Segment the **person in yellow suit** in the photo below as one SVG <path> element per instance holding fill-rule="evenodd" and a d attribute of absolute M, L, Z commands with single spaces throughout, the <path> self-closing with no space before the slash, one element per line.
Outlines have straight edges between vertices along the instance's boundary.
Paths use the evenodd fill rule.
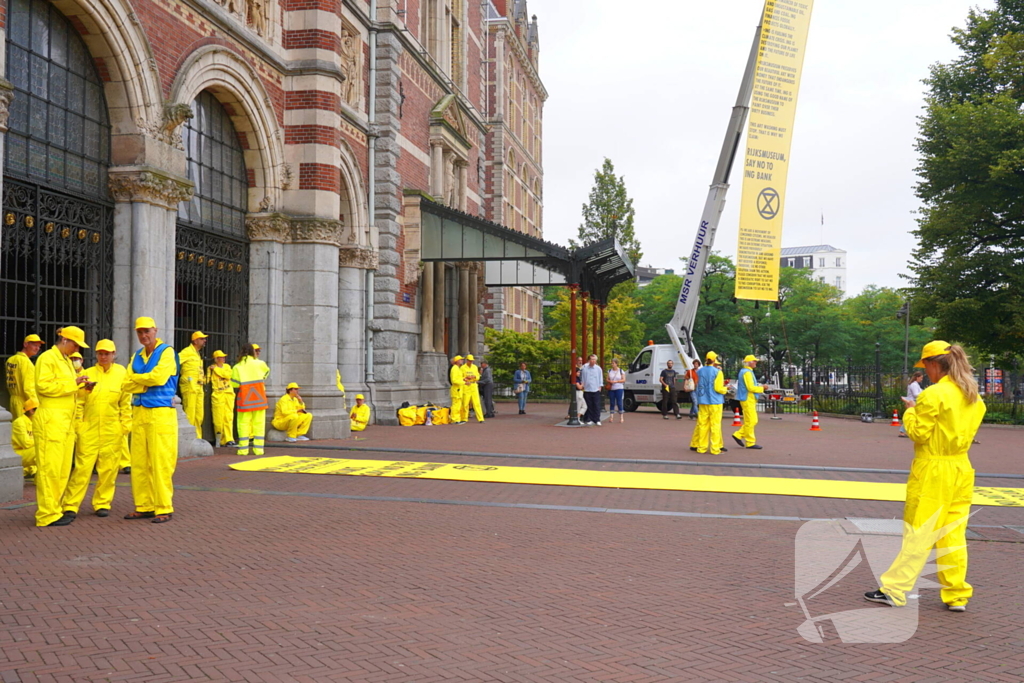
<path fill-rule="evenodd" d="M 300 388 L 297 383 L 292 382 L 287 385 L 285 394 L 276 402 L 274 418 L 271 423 L 275 429 L 286 432 L 286 441 L 291 442 L 311 440 L 305 435 L 309 430 L 313 416 L 305 410 L 305 404 L 299 393 Z"/>
<path fill-rule="evenodd" d="M 484 422 L 484 418 L 481 403 L 478 383 L 480 378 L 480 368 L 474 363 L 475 359 L 472 354 L 468 354 L 462 367 L 464 386 L 462 394 L 462 403 L 461 414 L 464 422 L 468 421 L 469 411 L 472 406 L 478 423 Z"/>
<path fill-rule="evenodd" d="M 63 512 L 77 514 L 84 499 L 94 467 L 98 476 L 92 499 L 92 509 L 98 517 L 108 517 L 115 491 L 118 466 L 128 450 L 128 436 L 132 428 L 131 395 L 122 391 L 127 368 L 114 362 L 117 350 L 111 339 L 97 341 L 95 348 L 97 364 L 85 371 L 86 378 L 83 416 L 79 431 L 74 470 L 62 501 Z"/>
<path fill-rule="evenodd" d="M 757 406 L 757 394 L 764 393 L 764 387 L 758 384 L 753 371 L 756 367 L 758 360 L 754 355 L 747 355 L 743 360 L 743 368 L 738 375 L 736 398 L 742 405 L 743 424 L 740 429 L 731 436 L 741 448 L 754 449 L 760 449 L 763 447 L 756 444 L 755 428 L 758 423 Z"/>
<path fill-rule="evenodd" d="M 12 449 L 21 457 L 26 480 L 34 477 L 36 472 L 36 444 L 33 431 L 32 419 L 38 406 L 36 399 L 29 399 L 24 402 L 22 415 L 12 421 Z"/>
<path fill-rule="evenodd" d="M 463 413 L 463 395 L 465 384 L 462 370 L 463 358 L 461 355 L 457 355 L 452 360 L 449 376 L 450 383 L 451 415 L 451 424 L 461 424 L 465 423 L 468 416 Z"/>
<path fill-rule="evenodd" d="M 61 503 L 71 472 L 75 439 L 76 395 L 88 378 L 76 375 L 70 356 L 81 348 L 88 348 L 83 330 L 75 326 L 66 326 L 61 330 L 56 344 L 40 356 L 35 368 L 35 382 L 39 405 L 33 421 L 33 430 L 36 443 L 36 483 L 37 497 L 36 526 L 65 526 L 73 522 L 75 517 L 63 513 Z"/>
<path fill-rule="evenodd" d="M 126 373 L 122 390 L 132 395 L 131 479 L 135 510 L 124 517 L 129 520 L 150 519 L 154 524 L 171 521 L 173 513 L 173 475 L 176 468 L 178 453 L 177 419 L 173 402 L 180 371 L 178 356 L 173 347 L 158 339 L 158 330 L 154 318 L 142 316 L 136 319 L 135 328 L 138 340 L 142 347 L 133 356 Z"/>
<path fill-rule="evenodd" d="M 188 420 L 196 429 L 196 439 L 203 439 L 202 426 L 204 418 L 204 387 L 205 381 L 201 351 L 206 345 L 208 336 L 200 331 L 194 331 L 191 336 L 191 344 L 179 352 L 179 359 L 181 367 L 179 386 L 182 402 L 182 406 Z"/>
<path fill-rule="evenodd" d="M 10 399 L 10 411 L 13 419 L 17 419 L 24 411 L 23 404 L 30 399 L 38 403 L 35 387 L 35 368 L 31 359 L 37 355 L 44 343 L 37 334 L 30 334 L 23 339 L 22 349 L 7 360 L 5 368 L 6 372 L 6 382 Z"/>
<path fill-rule="evenodd" d="M 355 398 L 355 404 L 350 413 L 351 431 L 355 432 L 365 430 L 369 422 L 371 415 L 371 411 L 369 406 L 365 404 L 365 400 L 363 394 L 357 394 Z"/>
<path fill-rule="evenodd" d="M 709 443 L 712 456 L 728 450 L 723 447 L 722 430 L 722 413 L 726 389 L 722 370 L 714 364 L 718 358 L 716 352 L 710 351 L 706 355 L 706 364 L 698 370 L 698 380 L 696 390 L 699 407 L 694 439 L 690 443 L 696 443 L 697 453 L 708 453 Z"/>
<path fill-rule="evenodd" d="M 927 561 L 932 547 L 936 548 L 940 597 L 950 611 L 964 612 L 974 589 L 966 580 L 968 562 L 966 529 L 974 493 L 975 472 L 969 459 L 969 451 L 986 411 L 970 362 L 962 347 L 937 340 L 924 345 L 917 367 L 923 367 L 933 384 L 919 394 L 916 400 L 904 398 L 907 408 L 904 415 L 905 431 L 914 443 L 914 455 L 909 474 L 904 512 L 904 530 L 901 550 L 889 569 L 880 576 L 880 589 L 865 594 L 866 600 L 903 607 Z"/>
<path fill-rule="evenodd" d="M 215 435 L 219 438 L 220 445 L 231 447 L 237 445 L 234 440 L 234 391 L 231 385 L 231 366 L 226 363 L 226 354 L 220 350 L 213 352 L 214 363 L 208 368 L 207 377 L 207 382 L 211 389 L 211 398 L 212 416 Z"/>
<path fill-rule="evenodd" d="M 256 344 L 249 344 L 242 351 L 237 362 L 232 369 L 232 387 L 237 390 L 236 409 L 238 421 L 238 455 L 243 456 L 248 455 L 251 441 L 253 455 L 263 455 L 267 404 L 265 382 L 270 372 L 269 366 L 259 359 L 260 347 Z"/>

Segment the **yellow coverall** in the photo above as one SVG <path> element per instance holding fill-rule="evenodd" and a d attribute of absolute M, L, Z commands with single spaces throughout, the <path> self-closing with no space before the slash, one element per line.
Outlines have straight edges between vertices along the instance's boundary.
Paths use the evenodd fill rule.
<path fill-rule="evenodd" d="M 149 408 L 133 404 L 131 438 L 131 484 L 136 512 L 153 512 L 157 515 L 173 514 L 173 476 L 178 458 L 177 416 L 173 407 L 157 407 Z M 130 394 L 142 394 L 147 388 L 164 386 L 178 371 L 174 349 L 168 346 L 162 352 L 155 366 L 150 372 L 136 373 L 129 362 L 122 390 Z M 140 351 L 143 362 L 148 362 L 150 357 L 144 347 Z M 158 339 L 157 346 L 164 343 Z"/>
<path fill-rule="evenodd" d="M 463 420 L 468 420 L 470 407 L 472 407 L 478 422 L 484 422 L 483 413 L 481 405 L 478 382 L 480 375 L 480 370 L 478 366 L 467 362 L 462 367 L 464 386 L 462 393 L 462 405 L 461 412 Z"/>
<path fill-rule="evenodd" d="M 35 367 L 31 359 L 24 352 L 20 351 L 6 361 L 6 382 L 10 398 L 10 412 L 15 420 L 24 413 L 23 405 L 25 401 L 29 399 L 37 400 L 35 380 Z"/>
<path fill-rule="evenodd" d="M 747 393 L 747 398 L 741 401 L 743 424 L 733 435 L 733 437 L 744 441 L 747 448 L 756 444 L 755 428 L 758 423 L 757 404 L 757 394 L 764 393 L 764 387 L 757 384 L 753 371 L 749 368 L 743 368 L 738 379 L 745 386 Z"/>
<path fill-rule="evenodd" d="M 907 435 L 915 443 L 915 455 L 911 465 L 904 511 L 904 531 L 901 551 L 890 567 L 881 577 L 880 589 L 897 605 L 906 605 L 906 595 L 914 586 L 934 545 L 937 549 L 938 578 L 941 585 L 940 597 L 948 605 L 966 605 L 973 592 L 972 586 L 966 582 L 967 560 L 966 528 L 973 496 L 975 473 L 968 456 L 968 452 L 986 411 L 983 399 L 968 405 L 960 389 L 947 375 L 918 395 L 916 406 L 905 410 L 904 424 Z"/>
<path fill-rule="evenodd" d="M 207 381 L 211 388 L 211 403 L 213 424 L 215 435 L 219 435 L 221 445 L 234 441 L 234 404 L 235 398 L 231 383 L 231 366 L 226 363 L 222 366 L 213 365 L 208 369 Z"/>
<path fill-rule="evenodd" d="M 92 499 L 92 510 L 110 509 L 115 491 L 118 469 L 122 460 L 128 459 L 128 436 L 132 428 L 131 395 L 122 391 L 126 370 L 124 366 L 114 363 L 106 371 L 99 365 L 95 365 L 84 372 L 96 384 L 91 392 L 86 392 L 82 422 L 79 426 L 74 470 L 64 495 L 62 505 L 64 511 L 78 512 L 86 494 L 93 470 L 97 469 L 98 477 Z"/>
<path fill-rule="evenodd" d="M 452 364 L 449 375 L 450 382 L 451 416 L 451 423 L 456 423 L 466 421 L 468 415 L 463 412 L 463 394 L 465 385 L 461 366 Z"/>
<path fill-rule="evenodd" d="M 253 455 L 263 455 L 267 404 L 264 382 L 270 373 L 269 366 L 264 362 L 248 355 L 232 367 L 232 387 L 237 390 L 236 402 L 238 426 L 238 455 L 248 455 L 251 441 Z"/>
<path fill-rule="evenodd" d="M 364 431 L 370 419 L 371 413 L 369 405 L 365 404 L 357 405 L 353 407 L 350 413 L 351 431 Z"/>
<path fill-rule="evenodd" d="M 723 404 L 709 404 L 701 403 L 698 408 L 698 418 L 695 430 L 695 440 L 698 453 L 707 453 L 710 439 L 710 452 L 714 455 L 721 453 L 723 447 L 722 422 Z M 723 395 L 727 393 L 724 383 L 723 374 L 719 368 L 714 380 L 713 391 Z"/>
<path fill-rule="evenodd" d="M 277 402 L 275 406 L 275 412 L 272 424 L 275 429 L 286 432 L 288 437 L 295 438 L 308 432 L 313 417 L 309 412 L 303 413 L 298 411 L 305 410 L 304 400 L 292 396 L 286 393 Z"/>
<path fill-rule="evenodd" d="M 34 476 L 36 469 L 36 445 L 33 433 L 32 419 L 23 414 L 12 422 L 12 449 L 21 457 L 25 476 L 29 477 Z"/>
<path fill-rule="evenodd" d="M 188 420 L 196 429 L 196 438 L 202 439 L 202 426 L 204 418 L 204 377 L 202 359 L 193 345 L 189 345 L 179 353 L 180 371 L 179 391 L 181 395 L 183 408 Z"/>
<path fill-rule="evenodd" d="M 36 526 L 45 526 L 61 518 L 63 514 L 61 503 L 71 472 L 75 439 L 76 395 L 78 391 L 76 372 L 70 360 L 56 347 L 52 347 L 40 355 L 35 367 L 35 382 L 39 405 L 33 419 L 33 430 L 36 441 L 36 479 L 37 499 Z"/>

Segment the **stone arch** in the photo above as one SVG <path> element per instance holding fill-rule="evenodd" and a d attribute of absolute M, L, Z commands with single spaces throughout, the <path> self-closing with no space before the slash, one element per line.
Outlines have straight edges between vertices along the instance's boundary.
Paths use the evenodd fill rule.
<path fill-rule="evenodd" d="M 107 102 L 112 135 L 111 162 L 113 166 L 145 163 L 146 146 L 139 137 L 160 129 L 163 113 L 162 100 L 156 64 L 148 41 L 138 19 L 127 0 L 52 0 L 53 6 L 67 17 L 76 28 L 97 65 L 104 83 L 104 92 Z"/>
<path fill-rule="evenodd" d="M 279 125 L 269 97 L 258 74 L 239 56 L 224 46 L 208 45 L 195 50 L 182 64 L 171 87 L 170 103 L 189 105 L 203 90 L 211 92 L 225 108 L 242 142 L 246 169 L 250 175 L 249 212 L 267 212 L 276 210 L 282 204 L 282 192 L 291 182 L 290 174 L 285 166 Z"/>
<path fill-rule="evenodd" d="M 371 242 L 370 234 L 372 223 L 366 209 L 366 198 L 365 191 L 356 157 L 348 143 L 343 139 L 341 142 L 339 163 L 340 179 L 339 195 L 340 199 L 339 217 L 349 234 L 354 235 L 354 241 L 360 246 L 370 246 Z"/>

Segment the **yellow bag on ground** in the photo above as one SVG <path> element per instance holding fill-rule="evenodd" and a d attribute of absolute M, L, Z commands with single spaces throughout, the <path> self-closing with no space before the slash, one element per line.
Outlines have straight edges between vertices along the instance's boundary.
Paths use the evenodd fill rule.
<path fill-rule="evenodd" d="M 415 425 L 424 425 L 426 421 L 428 406 L 421 406 L 416 408 L 416 414 Z"/>
<path fill-rule="evenodd" d="M 401 426 L 412 426 L 416 424 L 418 410 L 416 406 L 411 406 L 398 409 L 398 418 Z"/>
<path fill-rule="evenodd" d="M 445 425 L 450 424 L 450 412 L 449 408 L 440 407 L 433 410 L 432 417 L 432 423 L 435 425 Z"/>

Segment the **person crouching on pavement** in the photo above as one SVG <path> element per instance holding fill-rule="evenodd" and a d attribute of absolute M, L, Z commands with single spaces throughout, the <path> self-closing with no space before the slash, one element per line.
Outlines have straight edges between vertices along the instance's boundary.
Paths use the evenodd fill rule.
<path fill-rule="evenodd" d="M 299 393 L 300 388 L 297 383 L 292 382 L 287 385 L 285 394 L 276 403 L 274 416 L 272 424 L 275 429 L 286 433 L 285 442 L 309 441 L 305 435 L 309 430 L 313 416 L 306 411 L 304 402 Z"/>
<path fill-rule="evenodd" d="M 974 493 L 975 472 L 969 459 L 969 449 L 986 412 L 985 402 L 980 398 L 973 369 L 962 347 L 942 341 L 933 341 L 925 345 L 916 367 L 923 367 L 932 384 L 921 392 L 916 401 L 904 398 L 907 408 L 903 417 L 907 434 L 914 443 L 914 455 L 907 484 L 902 547 L 889 569 L 881 575 L 879 589 L 864 594 L 867 600 L 897 607 L 904 606 L 929 557 L 932 547 L 936 548 L 940 597 L 950 611 L 964 612 L 974 589 L 966 580 L 968 562 L 966 529 Z"/>
<path fill-rule="evenodd" d="M 355 404 L 350 413 L 351 431 L 355 432 L 365 430 L 369 422 L 371 414 L 370 408 L 365 402 L 363 394 L 357 394 L 355 398 Z"/>
<path fill-rule="evenodd" d="M 758 361 L 754 355 L 747 355 L 743 361 L 744 368 L 739 373 L 736 397 L 742 407 L 743 426 L 731 436 L 741 448 L 759 449 L 763 447 L 756 444 L 755 428 L 758 423 L 757 406 L 757 394 L 764 393 L 764 387 L 758 384 L 753 371 L 756 367 Z"/>
<path fill-rule="evenodd" d="M 21 457 L 25 480 L 34 478 L 36 471 L 36 445 L 33 430 L 32 420 L 38 406 L 36 399 L 30 398 L 23 401 L 21 405 L 21 415 L 12 421 L 12 447 L 16 454 Z"/>

